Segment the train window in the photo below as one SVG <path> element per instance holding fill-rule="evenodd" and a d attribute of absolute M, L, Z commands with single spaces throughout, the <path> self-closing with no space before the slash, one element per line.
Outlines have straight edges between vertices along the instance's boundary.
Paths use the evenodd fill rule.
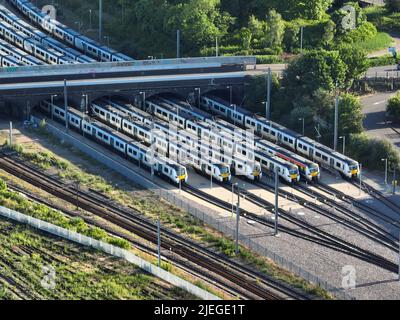
<path fill-rule="evenodd" d="M 282 139 L 286 142 L 288 142 L 288 138 L 286 137 L 285 137 Z"/>
<path fill-rule="evenodd" d="M 238 169 L 243 169 L 243 165 L 239 164 L 238 165 Z"/>
<path fill-rule="evenodd" d="M 101 132 L 98 132 L 98 135 L 101 139 L 103 136 Z"/>
<path fill-rule="evenodd" d="M 322 159 L 326 161 L 328 160 L 328 157 L 324 155 L 322 155 Z"/>
<path fill-rule="evenodd" d="M 315 155 L 316 157 L 321 158 L 322 156 L 322 154 L 318 152 L 316 152 Z"/>
<path fill-rule="evenodd" d="M 123 125 L 126 129 L 127 127 L 127 125 L 124 121 Z"/>
<path fill-rule="evenodd" d="M 336 162 L 336 166 L 339 168 L 341 168 L 341 163 L 340 162 Z"/>
<path fill-rule="evenodd" d="M 271 131 L 271 135 L 274 136 L 276 136 L 276 133 L 273 131 Z"/>

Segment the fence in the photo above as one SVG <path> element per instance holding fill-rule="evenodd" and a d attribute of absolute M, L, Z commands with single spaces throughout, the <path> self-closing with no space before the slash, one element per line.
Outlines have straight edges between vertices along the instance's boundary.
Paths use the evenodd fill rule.
<path fill-rule="evenodd" d="M 256 242 L 249 237 L 241 234 L 239 234 L 239 242 L 243 245 L 263 256 L 267 257 L 282 267 L 311 283 L 318 285 L 322 288 L 333 294 L 336 298 L 344 300 L 352 300 L 356 299 L 342 290 L 337 288 L 326 281 L 296 265 L 290 261 L 271 251 L 261 244 Z M 158 189 L 154 192 L 162 198 L 169 202 L 174 204 L 187 211 L 192 215 L 204 223 L 211 226 L 226 235 L 234 239 L 236 234 L 236 230 L 230 227 L 227 223 L 230 218 L 217 218 L 219 213 L 211 209 L 184 198 L 166 190 Z"/>
<path fill-rule="evenodd" d="M 149 273 L 164 280 L 173 285 L 179 287 L 200 298 L 206 300 L 221 300 L 218 297 L 174 275 L 169 272 L 157 267 L 128 251 L 78 233 L 32 217 L 9 209 L 4 207 L 0 206 L 0 215 L 21 223 L 27 224 L 42 231 L 61 237 L 70 241 L 102 251 L 106 253 L 125 260 L 139 267 Z"/>
<path fill-rule="evenodd" d="M 82 141 L 66 133 L 55 126 L 47 124 L 48 130 L 60 138 L 73 145 L 93 158 L 123 175 L 128 179 L 146 188 L 151 190 L 160 197 L 173 204 L 181 208 L 200 220 L 204 223 L 213 227 L 224 234 L 234 239 L 236 234 L 234 229 L 229 226 L 227 218 L 218 218 L 220 214 L 207 207 L 192 201 L 179 194 L 163 189 L 144 176 L 137 172 L 137 170 L 133 170 L 117 160 L 106 155 L 93 148 Z M 350 295 L 307 271 L 284 258 L 278 255 L 244 235 L 239 235 L 239 242 L 261 255 L 269 258 L 282 267 L 302 278 L 330 292 L 339 299 L 353 299 Z M 31 116 L 33 122 L 39 123 L 40 119 Z"/>
<path fill-rule="evenodd" d="M 179 68 L 179 66 L 194 64 L 207 64 L 228 65 L 232 64 L 255 65 L 256 63 L 256 57 L 252 56 L 223 56 L 221 57 L 202 57 L 188 58 L 166 59 L 138 60 L 134 61 L 114 62 L 107 62 L 83 64 L 53 65 L 37 66 L 26 66 L 16 67 L 0 68 L 0 77 L 10 76 L 10 74 L 19 72 L 42 73 L 46 74 L 51 73 L 59 73 L 63 74 L 68 73 L 100 72 L 114 70 L 117 68 L 126 68 L 129 70 L 135 70 L 135 68 L 139 68 L 152 66 L 161 68 L 167 66 Z"/>

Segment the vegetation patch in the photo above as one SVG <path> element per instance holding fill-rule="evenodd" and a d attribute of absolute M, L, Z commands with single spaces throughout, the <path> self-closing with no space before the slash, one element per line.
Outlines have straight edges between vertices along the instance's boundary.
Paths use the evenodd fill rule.
<path fill-rule="evenodd" d="M 0 219 L 0 300 L 20 299 L 39 300 L 57 299 L 66 300 L 98 299 L 103 300 L 117 299 L 115 300 L 128 299 L 138 300 L 147 299 L 193 299 L 193 296 L 158 279 L 145 273 L 138 268 L 127 262 L 88 248 L 79 246 L 70 242 L 49 236 L 29 227 Z"/>

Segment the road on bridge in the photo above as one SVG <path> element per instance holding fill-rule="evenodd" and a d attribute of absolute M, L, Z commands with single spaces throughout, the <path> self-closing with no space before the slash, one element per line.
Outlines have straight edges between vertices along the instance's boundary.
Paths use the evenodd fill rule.
<path fill-rule="evenodd" d="M 361 102 L 363 106 L 362 111 L 365 117 L 363 123 L 364 128 L 367 135 L 371 137 L 382 138 L 389 139 L 392 143 L 398 147 L 400 147 L 400 125 L 393 123 L 387 119 L 386 114 L 386 106 L 389 98 L 395 94 L 391 92 L 379 93 L 366 96 L 361 98 Z"/>

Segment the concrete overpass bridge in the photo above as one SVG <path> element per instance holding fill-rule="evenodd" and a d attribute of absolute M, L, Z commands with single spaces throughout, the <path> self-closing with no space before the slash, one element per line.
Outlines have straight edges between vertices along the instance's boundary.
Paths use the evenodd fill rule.
<path fill-rule="evenodd" d="M 80 106 L 84 96 L 89 102 L 99 97 L 116 95 L 124 97 L 131 101 L 139 99 L 144 93 L 148 97 L 154 94 L 165 92 L 171 92 L 176 93 L 189 100 L 195 99 L 199 92 L 203 93 L 208 91 L 233 89 L 234 96 L 240 98 L 243 94 L 246 72 L 250 65 L 256 65 L 255 57 L 215 57 L 213 58 L 199 58 L 137 61 L 120 63 L 104 63 L 77 65 L 6 68 L 0 69 L 0 108 L 16 115 L 28 116 L 35 105 L 42 100 L 63 97 L 66 89 L 69 104 L 76 106 Z"/>

